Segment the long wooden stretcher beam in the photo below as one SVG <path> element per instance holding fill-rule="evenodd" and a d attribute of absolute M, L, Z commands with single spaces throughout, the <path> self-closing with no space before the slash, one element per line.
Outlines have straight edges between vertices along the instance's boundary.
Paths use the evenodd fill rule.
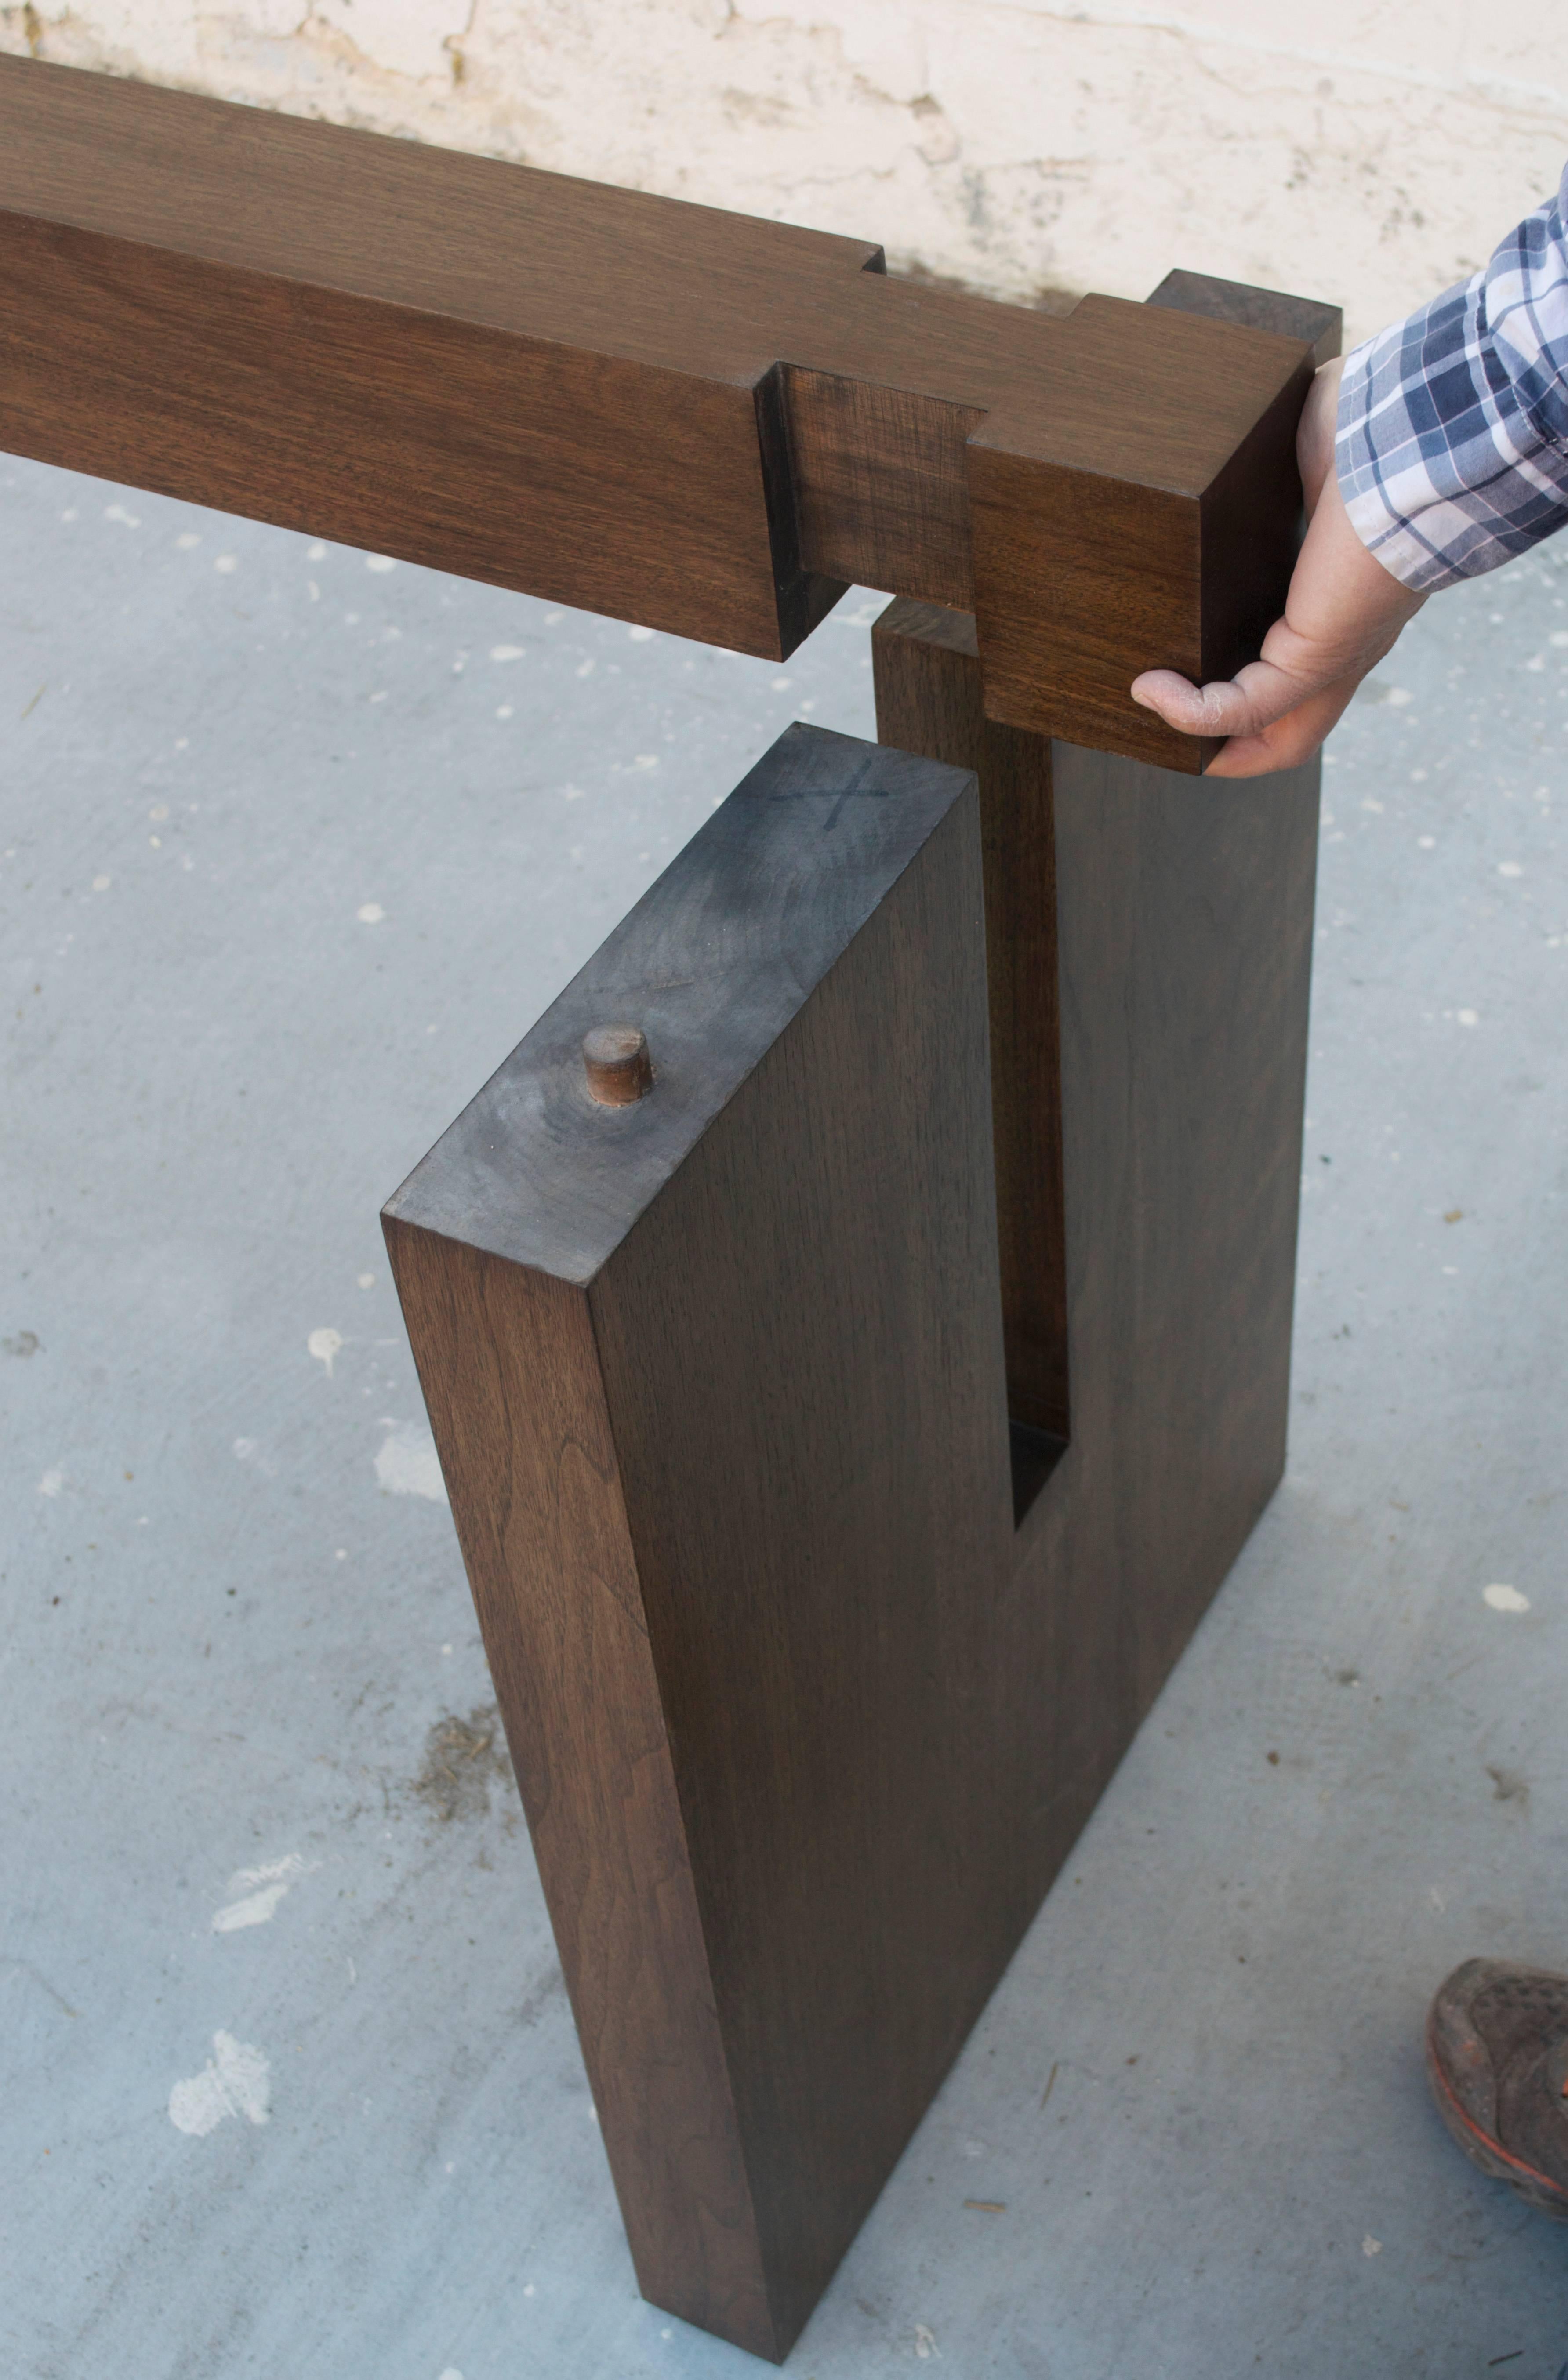
<path fill-rule="evenodd" d="M 1294 428 L 1329 310 L 1300 306 L 1294 335 L 1092 296 L 1064 319 L 889 279 L 877 246 L 63 67 L 0 59 L 0 447 L 737 649 L 783 657 L 854 580 L 976 614 L 988 714 L 998 721 L 1192 771 L 1204 751 L 1131 703 L 1126 686 L 1143 667 L 1223 675 L 1253 652 L 1282 599 L 1297 533 Z"/>

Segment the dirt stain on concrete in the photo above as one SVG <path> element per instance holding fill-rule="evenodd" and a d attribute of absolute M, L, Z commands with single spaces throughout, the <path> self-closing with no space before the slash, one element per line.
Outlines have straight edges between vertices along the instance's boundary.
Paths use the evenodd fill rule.
<path fill-rule="evenodd" d="M 445 1715 L 432 1725 L 426 1737 L 424 1764 L 412 1790 L 442 1824 L 481 1817 L 490 1811 L 492 1782 L 502 1779 L 510 1795 L 516 1795 L 515 1779 L 496 1705 L 474 1707 L 466 1719 L 456 1714 Z"/>

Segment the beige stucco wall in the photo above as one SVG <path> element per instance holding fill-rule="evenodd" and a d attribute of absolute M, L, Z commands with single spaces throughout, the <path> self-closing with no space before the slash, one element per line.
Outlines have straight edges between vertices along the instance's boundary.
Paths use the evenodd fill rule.
<path fill-rule="evenodd" d="M 1213 0 L 1191 13 L 1108 0 L 1050 7 L 1041 0 L 87 0 L 71 5 L 0 6 L 0 48 L 147 78 L 883 240 L 894 267 L 916 267 L 1015 298 L 1088 288 L 1141 297 L 1173 262 L 1343 301 L 1353 335 L 1373 328 L 1477 264 L 1498 236 L 1555 183 L 1568 154 L 1568 0 Z"/>

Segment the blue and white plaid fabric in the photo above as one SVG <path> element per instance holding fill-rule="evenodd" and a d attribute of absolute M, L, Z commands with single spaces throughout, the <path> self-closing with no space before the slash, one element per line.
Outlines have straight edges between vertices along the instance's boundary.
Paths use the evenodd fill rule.
<path fill-rule="evenodd" d="M 1396 578 L 1416 591 L 1484 574 L 1568 524 L 1568 173 L 1565 169 L 1557 195 L 1525 219 L 1474 276 L 1355 350 L 1344 366 L 1338 409 L 1336 457 L 1339 484 L 1357 536 Z"/>

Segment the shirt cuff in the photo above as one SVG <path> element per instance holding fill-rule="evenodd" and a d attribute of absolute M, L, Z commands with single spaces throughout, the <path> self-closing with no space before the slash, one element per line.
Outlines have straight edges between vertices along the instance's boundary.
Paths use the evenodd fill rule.
<path fill-rule="evenodd" d="M 1485 269 L 1354 350 L 1343 370 L 1336 428 L 1335 469 L 1348 516 L 1359 539 L 1391 574 L 1413 591 L 1426 592 L 1485 573 L 1514 558 L 1568 523 L 1568 454 L 1540 399 L 1538 382 L 1553 383 L 1556 358 L 1548 351 L 1544 376 L 1537 361 L 1521 355 L 1515 337 L 1495 333 L 1488 306 L 1495 267 Z"/>

